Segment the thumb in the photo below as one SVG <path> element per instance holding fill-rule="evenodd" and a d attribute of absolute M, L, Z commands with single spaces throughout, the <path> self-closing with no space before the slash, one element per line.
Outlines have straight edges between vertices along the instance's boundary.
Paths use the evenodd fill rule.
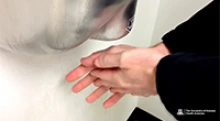
<path fill-rule="evenodd" d="M 121 53 L 111 54 L 107 54 L 105 53 L 101 55 L 95 59 L 94 64 L 96 67 L 103 68 L 107 68 L 120 67 L 121 63 Z"/>

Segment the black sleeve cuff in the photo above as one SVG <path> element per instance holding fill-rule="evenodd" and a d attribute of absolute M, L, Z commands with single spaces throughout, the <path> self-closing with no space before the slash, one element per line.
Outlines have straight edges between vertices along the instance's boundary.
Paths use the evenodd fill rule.
<path fill-rule="evenodd" d="M 210 3 L 205 7 L 201 10 L 192 16 L 191 18 L 179 25 L 173 30 L 169 32 L 162 37 L 163 42 L 167 47 L 170 51 L 172 53 L 186 52 L 195 53 L 199 53 L 209 55 L 219 55 L 219 1 L 217 0 Z"/>

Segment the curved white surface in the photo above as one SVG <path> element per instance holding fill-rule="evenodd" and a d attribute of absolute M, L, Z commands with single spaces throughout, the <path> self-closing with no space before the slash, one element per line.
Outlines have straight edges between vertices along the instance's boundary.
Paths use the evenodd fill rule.
<path fill-rule="evenodd" d="M 136 46 L 145 47 L 150 45 L 150 41 L 151 39 L 158 6 L 158 0 L 139 0 L 135 17 L 134 28 L 130 34 L 118 41 L 105 42 L 90 40 L 72 50 L 62 54 L 42 56 L 32 56 L 22 55 L 5 51 L 6 50 L 0 50 L 0 121 L 125 121 L 128 117 L 135 106 L 137 106 L 137 98 L 128 96 L 124 97 L 117 105 L 110 109 L 103 109 L 102 104 L 110 95 L 110 92 L 93 104 L 86 104 L 85 98 L 95 89 L 92 85 L 79 94 L 74 94 L 71 90 L 72 85 L 65 82 L 65 78 L 66 74 L 77 66 L 78 66 L 80 57 L 86 56 L 97 50 L 99 50 L 115 44 L 128 44 Z M 7 25 L 11 27 L 17 27 L 15 26 Z M 44 0 L 47 2 L 51 0 Z M 42 3 L 43 6 L 46 3 Z"/>
<path fill-rule="evenodd" d="M 126 28 L 127 21 L 131 16 L 127 14 L 127 10 L 133 10 L 135 6 L 130 7 L 130 4 L 133 4 L 133 0 L 66 0 L 11 0 L 3 1 L 5 0 L 0 1 L 0 47 L 5 49 L 14 53 L 18 53 L 34 55 L 56 54 L 73 48 L 79 45 L 85 41 L 89 38 L 100 38 L 103 40 L 110 40 L 120 38 L 127 34 L 127 31 L 122 28 Z M 114 29 L 114 32 L 111 32 L 111 29 Z"/>

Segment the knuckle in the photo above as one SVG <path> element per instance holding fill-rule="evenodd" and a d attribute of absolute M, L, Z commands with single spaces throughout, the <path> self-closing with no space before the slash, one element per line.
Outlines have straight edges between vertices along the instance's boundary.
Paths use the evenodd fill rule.
<path fill-rule="evenodd" d="M 125 44 L 120 44 L 119 47 L 126 49 L 130 49 L 135 48 L 135 47 Z"/>
<path fill-rule="evenodd" d="M 100 51 L 95 51 L 97 52 L 93 52 L 90 56 L 100 53 Z"/>
<path fill-rule="evenodd" d="M 116 47 L 116 45 L 111 45 L 110 48 L 112 48 Z"/>
<path fill-rule="evenodd" d="M 100 86 L 95 83 L 93 83 L 95 87 L 99 87 Z"/>
<path fill-rule="evenodd" d="M 93 84 L 97 87 L 101 86 L 100 85 L 100 81 L 98 80 L 94 81 Z"/>
<path fill-rule="evenodd" d="M 135 93 L 131 93 L 132 96 L 136 96 L 136 94 Z"/>
<path fill-rule="evenodd" d="M 107 50 L 107 52 L 111 53 L 112 51 L 113 53 L 116 47 L 117 46 L 114 45 L 110 46 Z"/>
<path fill-rule="evenodd" d="M 112 74 L 112 80 L 115 80 L 116 84 L 117 86 L 118 84 L 118 87 L 124 88 L 128 88 L 129 86 L 123 78 L 120 72 L 116 71 Z"/>
<path fill-rule="evenodd" d="M 115 90 L 114 89 L 110 89 L 110 90 L 111 93 L 115 93 Z"/>
<path fill-rule="evenodd" d="M 94 79 L 94 77 L 98 75 L 96 75 L 96 70 L 92 70 L 89 74 L 89 76 L 93 77 Z"/>
<path fill-rule="evenodd" d="M 117 45 L 120 47 L 123 47 L 128 45 L 122 44 Z"/>
<path fill-rule="evenodd" d="M 128 56 L 128 53 L 126 52 L 122 52 L 121 54 L 121 58 L 124 59 Z"/>
<path fill-rule="evenodd" d="M 113 45 L 109 47 L 108 50 L 111 50 L 115 48 L 117 46 Z"/>
<path fill-rule="evenodd" d="M 118 80 L 117 83 L 118 86 L 122 88 L 127 88 L 127 84 L 123 82 L 125 81 L 122 80 Z"/>
<path fill-rule="evenodd" d="M 128 53 L 126 52 L 122 52 L 119 60 L 120 65 L 121 65 L 125 62 L 128 55 Z"/>
<path fill-rule="evenodd" d="M 100 65 L 105 65 L 106 61 L 109 61 L 108 57 L 107 59 L 108 56 L 107 55 L 103 55 L 100 59 L 99 61 Z"/>

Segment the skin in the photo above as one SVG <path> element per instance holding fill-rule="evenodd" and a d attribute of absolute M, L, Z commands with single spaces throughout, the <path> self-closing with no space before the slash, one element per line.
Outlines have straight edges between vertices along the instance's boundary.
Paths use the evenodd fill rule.
<path fill-rule="evenodd" d="M 148 48 L 139 48 L 127 45 L 112 46 L 104 50 L 99 51 L 94 53 L 87 57 L 81 59 L 81 64 L 67 75 L 66 78 L 67 82 L 71 82 L 70 83 L 87 74 L 87 76 L 81 80 L 75 85 L 73 86 L 72 90 L 77 93 L 81 91 L 90 85 L 93 84 L 98 88 L 89 95 L 86 99 L 89 104 L 95 101 L 100 97 L 110 90 L 113 94 L 110 98 L 106 100 L 103 104 L 104 108 L 110 108 L 120 100 L 125 94 L 129 94 L 137 96 L 142 96 L 146 97 L 150 96 L 157 95 L 156 82 L 156 68 L 161 59 L 166 56 L 170 54 L 169 50 L 167 48 L 162 42 L 156 45 Z"/>

